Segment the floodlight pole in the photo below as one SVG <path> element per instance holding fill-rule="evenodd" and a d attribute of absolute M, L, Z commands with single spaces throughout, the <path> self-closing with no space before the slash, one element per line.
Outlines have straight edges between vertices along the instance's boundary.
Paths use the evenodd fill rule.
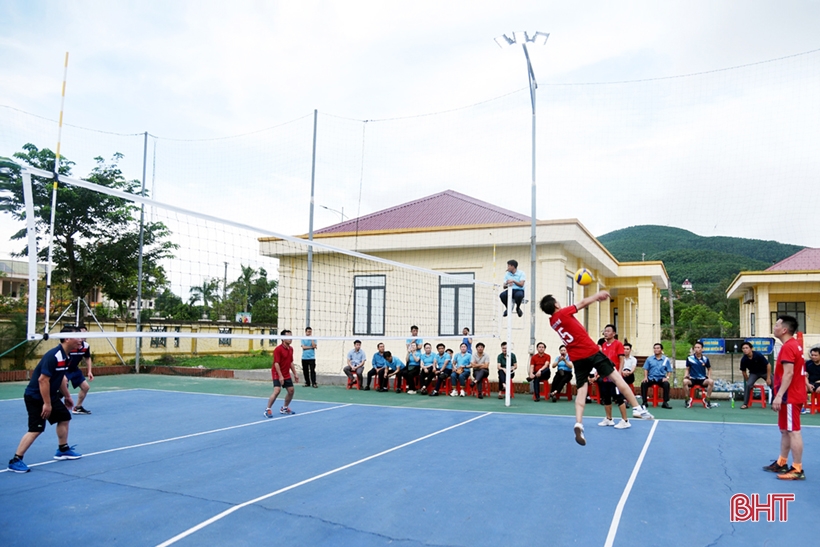
<path fill-rule="evenodd" d="M 537 83 L 531 63 L 527 46 L 527 43 L 545 45 L 550 34 L 537 31 L 531 36 L 528 32 L 514 32 L 511 37 L 503 35 L 494 40 L 501 48 L 521 42 L 527 64 L 529 87 L 531 99 L 532 120 L 531 139 L 531 242 L 530 295 L 530 334 L 529 355 L 534 354 L 536 341 L 535 333 L 536 327 L 536 290 L 537 248 L 536 227 L 537 223 L 536 210 L 536 95 Z M 539 39 L 543 37 L 543 42 Z"/>
<path fill-rule="evenodd" d="M 309 217 L 309 240 L 312 244 L 313 238 L 314 208 L 315 196 L 314 192 L 315 188 L 316 146 L 317 126 L 318 111 L 315 108 L 314 112 L 312 157 L 311 176 L 310 206 Z M 313 246 L 311 243 L 308 248 L 307 265 L 307 283 L 306 306 L 306 319 L 305 328 L 311 326 L 311 308 L 312 286 Z"/>

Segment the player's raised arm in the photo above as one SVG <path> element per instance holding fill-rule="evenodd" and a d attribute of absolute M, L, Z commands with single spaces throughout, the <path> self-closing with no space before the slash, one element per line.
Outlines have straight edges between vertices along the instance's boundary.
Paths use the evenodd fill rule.
<path fill-rule="evenodd" d="M 607 291 L 603 290 L 582 300 L 576 305 L 577 310 L 581 310 L 596 302 L 603 301 L 610 298 L 610 295 Z"/>

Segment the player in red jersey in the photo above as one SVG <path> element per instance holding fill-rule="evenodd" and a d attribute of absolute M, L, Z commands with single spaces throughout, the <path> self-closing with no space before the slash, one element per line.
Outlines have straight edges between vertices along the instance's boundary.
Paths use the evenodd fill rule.
<path fill-rule="evenodd" d="M 778 473 L 778 479 L 787 480 L 806 480 L 802 465 L 803 444 L 800 421 L 802 407 L 806 400 L 805 381 L 805 361 L 803 355 L 803 350 L 794 335 L 798 328 L 797 320 L 793 316 L 781 315 L 773 327 L 773 333 L 783 344 L 778 355 L 775 366 L 773 388 L 775 395 L 772 402 L 772 409 L 778 413 L 778 424 L 781 432 L 780 455 L 777 460 L 766 466 L 764 470 Z M 791 467 L 787 466 L 789 452 L 792 453 L 793 462 Z"/>
<path fill-rule="evenodd" d="M 268 401 L 267 408 L 264 415 L 270 419 L 273 415 L 271 409 L 283 386 L 286 390 L 286 394 L 284 404 L 279 413 L 288 415 L 295 414 L 289 407 L 294 394 L 294 381 L 298 383 L 299 379 L 295 368 L 293 365 L 293 348 L 291 347 L 292 339 L 283 339 L 281 344 L 275 348 L 273 356 L 273 364 L 271 370 L 274 388 L 273 392 Z M 292 334 L 290 330 L 285 329 L 281 331 L 280 335 L 287 335 Z"/>
<path fill-rule="evenodd" d="M 582 422 L 588 388 L 588 379 L 590 371 L 595 367 L 600 377 L 608 377 L 625 396 L 633 408 L 633 418 L 653 419 L 652 415 L 640 405 L 621 375 L 615 369 L 610 359 L 603 354 L 579 321 L 575 318 L 575 314 L 593 303 L 603 301 L 611 297 L 607 291 L 601 291 L 574 305 L 562 308 L 552 295 L 545 295 L 540 302 L 540 309 L 550 316 L 550 325 L 558 334 L 566 346 L 570 359 L 574 362 L 577 386 L 577 396 L 575 401 L 576 421 L 574 428 L 576 442 L 581 445 L 585 445 L 584 428 Z"/>

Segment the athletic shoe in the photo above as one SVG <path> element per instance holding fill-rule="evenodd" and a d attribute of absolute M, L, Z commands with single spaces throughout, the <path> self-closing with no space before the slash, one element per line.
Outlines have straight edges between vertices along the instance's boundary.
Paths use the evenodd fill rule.
<path fill-rule="evenodd" d="M 439 395 L 438 391 L 434 390 L 431 392 L 430 392 L 429 396 L 437 396 Z"/>
<path fill-rule="evenodd" d="M 293 415 L 296 413 L 290 409 L 288 408 L 290 407 L 281 407 L 279 413 L 285 415 Z"/>
<path fill-rule="evenodd" d="M 416 391 L 414 390 L 408 390 L 406 393 L 411 395 L 416 394 Z"/>
<path fill-rule="evenodd" d="M 794 467 L 790 467 L 787 472 L 777 475 L 777 478 L 781 480 L 805 480 L 805 475 L 803 471 L 797 471 Z"/>
<path fill-rule="evenodd" d="M 584 446 L 586 442 L 584 435 L 584 428 L 582 424 L 576 423 L 574 427 L 575 439 L 578 444 Z"/>
<path fill-rule="evenodd" d="M 807 408 L 802 408 L 801 411 L 801 415 L 804 414 L 809 414 L 810 412 L 811 411 Z"/>
<path fill-rule="evenodd" d="M 686 401 L 685 405 L 686 409 L 691 408 L 692 404 L 692 399 L 690 398 Z"/>
<path fill-rule="evenodd" d="M 17 473 L 26 473 L 30 471 L 29 467 L 23 462 L 23 460 L 16 457 L 9 461 L 8 468 L 9 471 Z"/>
<path fill-rule="evenodd" d="M 370 386 L 365 386 L 363 390 L 365 391 L 369 391 L 371 389 Z M 304 387 L 308 387 L 310 386 L 306 386 Z"/>
<path fill-rule="evenodd" d="M 90 415 L 91 413 L 90 411 L 81 406 L 78 406 L 73 409 L 73 414 Z"/>
<path fill-rule="evenodd" d="M 74 451 L 72 446 L 66 451 L 62 451 L 58 448 L 53 458 L 53 459 L 58 460 L 72 460 L 81 459 L 82 455 Z"/>
<path fill-rule="evenodd" d="M 662 404 L 662 408 L 667 409 L 672 409 L 672 406 L 668 404 L 670 403 L 665 402 Z"/>
<path fill-rule="evenodd" d="M 645 408 L 641 407 L 633 408 L 633 418 L 636 418 L 650 420 L 654 419 L 654 416 L 648 412 Z"/>
<path fill-rule="evenodd" d="M 463 389 L 461 390 L 460 391 L 459 396 L 461 397 L 465 397 L 466 395 L 465 390 Z"/>
<path fill-rule="evenodd" d="M 789 472 L 790 468 L 786 465 L 782 465 L 782 466 L 778 464 L 777 459 L 769 465 L 762 468 L 765 471 L 772 472 L 780 474 L 784 474 Z"/>
<path fill-rule="evenodd" d="M 710 409 L 711 407 L 711 405 L 709 401 L 704 400 L 703 403 L 703 407 L 706 409 Z"/>
<path fill-rule="evenodd" d="M 519 307 L 517 310 L 517 314 L 520 318 L 521 317 L 523 316 L 523 312 Z"/>
<path fill-rule="evenodd" d="M 273 416 L 272 412 L 270 408 L 268 408 L 264 413 L 264 417 L 268 418 L 272 418 Z"/>
<path fill-rule="evenodd" d="M 458 391 L 455 389 L 453 389 L 450 394 L 451 397 L 457 397 L 458 395 Z"/>
<path fill-rule="evenodd" d="M 621 419 L 618 424 L 613 427 L 616 429 L 627 429 L 631 427 L 631 423 L 625 420 Z"/>
<path fill-rule="evenodd" d="M 599 421 L 598 426 L 614 426 L 615 424 L 616 423 L 612 420 L 607 418 L 604 418 L 600 423 Z"/>

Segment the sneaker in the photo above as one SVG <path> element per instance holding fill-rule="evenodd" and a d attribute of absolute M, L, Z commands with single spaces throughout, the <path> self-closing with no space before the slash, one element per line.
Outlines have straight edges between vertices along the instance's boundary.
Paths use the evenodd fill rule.
<path fill-rule="evenodd" d="M 272 412 L 270 408 L 268 408 L 264 413 L 264 417 L 268 418 L 272 418 L 273 416 Z"/>
<path fill-rule="evenodd" d="M 463 389 L 461 390 L 460 391 L 459 396 L 461 397 L 465 397 L 466 395 L 465 390 Z"/>
<path fill-rule="evenodd" d="M 431 392 L 430 392 L 429 396 L 437 396 L 439 395 L 438 391 L 434 390 Z"/>
<path fill-rule="evenodd" d="M 691 408 L 692 404 L 692 399 L 690 398 L 686 400 L 685 407 L 686 409 Z"/>
<path fill-rule="evenodd" d="M 90 411 L 81 406 L 78 406 L 73 409 L 73 414 L 90 415 L 91 413 Z"/>
<path fill-rule="evenodd" d="M 661 408 L 668 409 L 672 409 L 672 407 L 669 403 L 665 402 L 664 402 L 661 407 Z"/>
<path fill-rule="evenodd" d="M 804 414 L 809 414 L 810 412 L 811 411 L 807 408 L 802 408 L 801 411 L 801 415 Z"/>
<path fill-rule="evenodd" d="M 363 390 L 365 391 L 369 391 L 371 389 L 370 386 L 365 386 Z M 307 386 L 305 387 L 310 387 L 308 386 Z"/>
<path fill-rule="evenodd" d="M 293 415 L 296 413 L 290 409 L 288 408 L 290 407 L 281 407 L 279 413 L 285 415 Z"/>
<path fill-rule="evenodd" d="M 411 395 L 416 394 L 416 391 L 414 390 L 408 390 L 406 393 Z"/>
<path fill-rule="evenodd" d="M 66 451 L 62 451 L 58 448 L 53 458 L 56 460 L 72 460 L 81 459 L 82 455 L 74 451 L 72 446 Z"/>
<path fill-rule="evenodd" d="M 772 472 L 780 474 L 784 474 L 789 472 L 790 468 L 785 465 L 782 466 L 778 464 L 777 459 L 769 465 L 762 468 L 765 471 Z"/>
<path fill-rule="evenodd" d="M 458 395 L 458 391 L 455 389 L 453 389 L 450 394 L 451 397 L 457 397 Z"/>
<path fill-rule="evenodd" d="M 654 419 L 654 416 L 650 413 L 643 407 L 637 407 L 633 409 L 633 418 L 636 418 L 650 420 Z"/>
<path fill-rule="evenodd" d="M 574 427 L 575 439 L 579 445 L 584 446 L 586 442 L 584 435 L 584 428 L 582 424 L 576 423 Z"/>
<path fill-rule="evenodd" d="M 711 407 L 711 405 L 709 401 L 705 400 L 703 402 L 703 407 L 706 409 L 710 409 Z"/>
<path fill-rule="evenodd" d="M 631 427 L 631 423 L 625 420 L 621 419 L 618 424 L 613 427 L 616 429 L 627 429 Z"/>
<path fill-rule="evenodd" d="M 600 423 L 599 421 L 598 426 L 614 426 L 615 424 L 616 423 L 612 420 L 607 418 L 604 418 Z"/>
<path fill-rule="evenodd" d="M 9 461 L 8 468 L 9 471 L 17 473 L 26 473 L 30 471 L 29 467 L 24 463 L 22 459 L 15 458 Z"/>
<path fill-rule="evenodd" d="M 783 480 L 805 480 L 805 475 L 803 471 L 798 471 L 793 467 L 791 467 L 784 473 L 776 475 L 778 479 Z"/>

